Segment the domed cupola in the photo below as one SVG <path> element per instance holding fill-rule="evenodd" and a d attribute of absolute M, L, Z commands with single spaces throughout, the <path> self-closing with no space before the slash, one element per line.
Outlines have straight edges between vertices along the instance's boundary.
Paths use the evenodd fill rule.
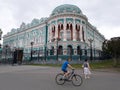
<path fill-rule="evenodd" d="M 65 4 L 63 5 L 61 5 L 55 8 L 52 12 L 51 16 L 57 15 L 60 14 L 69 13 L 72 14 L 70 13 L 75 14 L 82 14 L 82 12 L 79 7 L 75 6 L 76 5 Z"/>

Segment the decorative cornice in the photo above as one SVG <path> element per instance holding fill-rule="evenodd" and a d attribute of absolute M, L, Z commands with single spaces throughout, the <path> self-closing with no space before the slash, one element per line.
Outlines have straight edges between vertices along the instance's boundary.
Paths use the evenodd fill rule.
<path fill-rule="evenodd" d="M 38 26 L 46 24 L 46 22 L 42 22 L 44 23 L 41 23 L 35 26 L 27 28 L 28 29 L 24 29 L 16 32 L 12 34 L 7 34 L 3 36 L 3 38 L 6 37 L 12 36 L 16 34 L 24 32 L 30 29 L 32 29 L 36 27 L 40 27 Z"/>
<path fill-rule="evenodd" d="M 60 14 L 52 16 L 51 15 L 48 19 L 48 22 L 52 20 L 53 19 L 55 19 L 59 17 L 68 17 L 69 16 L 81 18 L 86 19 L 84 20 L 88 21 L 88 19 L 85 15 L 81 14 L 82 15 L 78 14 L 66 13 L 62 14 Z"/>

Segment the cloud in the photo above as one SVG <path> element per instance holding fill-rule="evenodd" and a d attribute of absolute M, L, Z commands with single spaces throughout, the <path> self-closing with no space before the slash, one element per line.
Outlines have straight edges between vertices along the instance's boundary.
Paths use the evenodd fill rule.
<path fill-rule="evenodd" d="M 0 13 L 1 11 L 0 18 L 0 29 L 1 27 L 4 33 L 5 34 L 13 28 L 19 28 L 19 27 L 22 22 L 29 23 L 33 20 L 31 19 L 37 18 L 39 19 L 43 17 L 49 17 L 49 16 L 52 12 L 54 8 L 62 4 L 73 4 L 77 6 L 82 10 L 83 14 L 85 14 L 88 18 L 89 22 L 93 25 L 98 28 L 98 29 L 102 34 L 108 38 L 114 36 L 120 36 L 120 34 L 118 33 L 117 33 L 120 25 L 119 20 L 120 22 L 120 17 L 119 19 L 120 14 L 119 9 L 120 11 L 120 7 L 119 5 L 120 1 L 118 0 L 0 0 Z M 113 33 L 112 30 L 117 31 Z M 112 33 L 108 35 L 107 33 Z M 108 31 L 109 29 L 109 32 Z"/>

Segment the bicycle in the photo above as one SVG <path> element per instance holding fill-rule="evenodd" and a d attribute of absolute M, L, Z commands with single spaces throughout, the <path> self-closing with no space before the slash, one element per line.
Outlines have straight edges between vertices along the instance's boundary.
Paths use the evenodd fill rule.
<path fill-rule="evenodd" d="M 66 81 L 71 82 L 73 82 L 71 83 L 75 86 L 80 86 L 83 82 L 83 80 L 81 76 L 77 74 L 75 74 L 74 68 L 71 73 L 70 71 L 70 73 L 67 78 L 68 79 L 64 78 L 63 79 L 64 73 L 58 73 L 56 76 L 55 80 L 58 85 L 63 85 Z"/>

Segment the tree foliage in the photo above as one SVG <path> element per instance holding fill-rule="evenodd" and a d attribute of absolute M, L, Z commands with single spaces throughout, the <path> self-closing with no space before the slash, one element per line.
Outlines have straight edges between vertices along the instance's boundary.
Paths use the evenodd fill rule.
<path fill-rule="evenodd" d="M 102 48 L 104 53 L 106 53 L 112 56 L 113 59 L 114 57 L 115 63 L 116 65 L 119 61 L 120 57 L 120 37 L 113 37 L 115 38 L 111 38 L 110 40 L 105 40 L 103 43 L 103 47 Z"/>

